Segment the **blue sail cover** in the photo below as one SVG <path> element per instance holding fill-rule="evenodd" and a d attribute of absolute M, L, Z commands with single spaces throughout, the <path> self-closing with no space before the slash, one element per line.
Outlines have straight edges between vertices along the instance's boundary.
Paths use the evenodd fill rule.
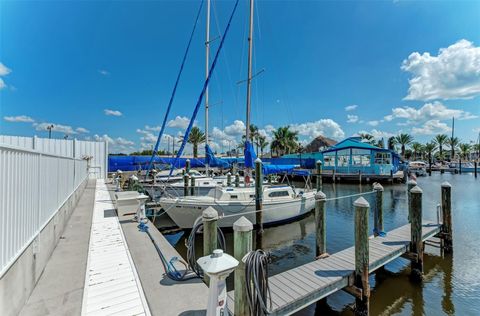
<path fill-rule="evenodd" d="M 292 173 L 295 167 L 298 167 L 298 165 L 276 165 L 266 164 L 262 164 L 262 171 L 264 175 L 273 174 L 279 174 L 288 173 Z"/>
<path fill-rule="evenodd" d="M 245 143 L 244 153 L 245 159 L 245 167 L 248 168 L 254 168 L 255 164 L 256 163 L 254 163 L 257 158 L 257 156 L 253 147 L 253 145 L 251 142 L 247 140 Z"/>
<path fill-rule="evenodd" d="M 230 166 L 230 164 L 226 161 L 221 160 L 223 159 L 216 158 L 213 152 L 208 144 L 205 147 L 205 161 L 209 166 L 214 167 L 229 168 Z"/>

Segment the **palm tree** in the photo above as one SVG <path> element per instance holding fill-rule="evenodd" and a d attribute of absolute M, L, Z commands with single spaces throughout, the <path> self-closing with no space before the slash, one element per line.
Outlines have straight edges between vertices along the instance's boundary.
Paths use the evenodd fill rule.
<path fill-rule="evenodd" d="M 361 133 L 359 134 L 363 142 L 373 145 L 376 145 L 376 142 L 374 136 L 370 134 L 366 133 Z"/>
<path fill-rule="evenodd" d="M 436 144 L 434 142 L 430 142 L 425 144 L 424 149 L 428 156 L 428 159 L 430 168 L 431 170 L 432 156 L 432 155 L 436 148 Z"/>
<path fill-rule="evenodd" d="M 249 135 L 251 143 L 255 145 L 256 145 L 256 152 L 258 153 L 259 146 L 258 141 L 258 137 L 260 136 L 258 131 L 258 127 L 256 125 L 252 124 L 251 123 L 249 128 L 250 132 L 250 135 Z M 242 135 L 242 140 L 244 140 L 246 139 L 246 135 Z"/>
<path fill-rule="evenodd" d="M 405 147 L 413 142 L 413 138 L 411 135 L 402 133 L 395 137 L 395 142 L 400 145 L 401 145 L 401 156 L 404 157 L 405 153 Z"/>
<path fill-rule="evenodd" d="M 258 140 L 258 147 L 259 145 L 261 155 L 260 155 L 263 159 L 263 152 L 265 148 L 269 145 L 269 142 L 266 141 L 266 137 L 264 136 L 259 135 Z"/>
<path fill-rule="evenodd" d="M 387 146 L 389 150 L 395 150 L 395 143 L 396 145 L 395 137 L 393 136 L 391 137 L 389 137 L 387 142 Z"/>
<path fill-rule="evenodd" d="M 192 144 L 193 148 L 193 154 L 194 158 L 198 158 L 198 145 L 204 143 L 206 139 L 204 132 L 200 130 L 201 129 L 195 126 L 191 129 L 189 136 L 188 137 L 188 143 Z M 182 139 L 180 142 L 183 141 Z"/>
<path fill-rule="evenodd" d="M 444 134 L 439 134 L 437 135 L 436 135 L 433 141 L 434 142 L 438 145 L 439 151 L 439 156 L 442 157 L 443 157 L 443 145 L 447 144 L 448 136 Z"/>
<path fill-rule="evenodd" d="M 448 140 L 448 145 L 450 146 L 451 154 L 451 158 L 449 159 L 454 159 L 455 155 L 455 151 L 458 146 L 460 143 L 460 139 L 457 137 L 450 137 Z"/>
<path fill-rule="evenodd" d="M 480 144 L 476 144 L 473 146 L 473 150 L 477 152 L 477 159 L 480 159 Z"/>
<path fill-rule="evenodd" d="M 413 151 L 413 155 L 414 159 L 417 159 L 419 153 L 421 154 L 424 148 L 424 147 L 421 143 L 417 142 L 413 142 L 411 145 Z"/>
<path fill-rule="evenodd" d="M 464 159 L 468 159 L 468 157 L 472 148 L 472 146 L 470 144 L 466 143 L 462 144 L 459 145 L 461 155 Z"/>
<path fill-rule="evenodd" d="M 282 127 L 279 127 L 277 130 L 273 131 L 273 140 L 271 146 L 271 150 L 276 152 L 278 157 L 279 153 L 280 154 L 295 152 L 298 147 L 298 132 L 290 130 L 290 126 L 286 126 Z"/>

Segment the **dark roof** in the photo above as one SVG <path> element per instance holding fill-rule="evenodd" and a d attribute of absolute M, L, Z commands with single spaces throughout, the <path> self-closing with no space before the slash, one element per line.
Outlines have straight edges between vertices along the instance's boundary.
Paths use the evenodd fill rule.
<path fill-rule="evenodd" d="M 312 152 L 319 152 L 320 150 L 328 148 L 338 143 L 334 140 L 321 135 L 319 136 L 318 136 L 313 140 L 304 148 L 303 152 L 307 153 Z"/>

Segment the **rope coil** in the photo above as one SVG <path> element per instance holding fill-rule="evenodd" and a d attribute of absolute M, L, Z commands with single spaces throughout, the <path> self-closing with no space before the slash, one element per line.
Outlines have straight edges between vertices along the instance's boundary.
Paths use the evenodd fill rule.
<path fill-rule="evenodd" d="M 272 303 L 270 290 L 268 280 L 268 264 L 270 261 L 270 255 L 262 250 L 256 250 L 248 253 L 243 259 L 245 266 L 245 280 L 246 284 L 247 298 L 250 310 L 250 315 L 256 316 L 269 315 L 272 308 Z"/>

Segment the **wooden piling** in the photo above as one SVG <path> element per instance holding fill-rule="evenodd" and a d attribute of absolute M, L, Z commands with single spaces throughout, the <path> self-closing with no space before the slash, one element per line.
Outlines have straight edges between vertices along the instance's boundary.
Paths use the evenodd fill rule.
<path fill-rule="evenodd" d="M 316 163 L 316 188 L 317 192 L 322 190 L 323 183 L 322 178 L 322 162 L 319 160 L 317 160 Z"/>
<path fill-rule="evenodd" d="M 234 256 L 239 262 L 239 264 L 235 270 L 234 275 L 234 315 L 239 316 L 249 316 L 250 314 L 247 298 L 247 295 L 245 279 L 245 265 L 242 260 L 245 255 L 252 250 L 252 235 L 253 225 L 248 219 L 243 216 L 233 224 L 234 238 Z"/>
<path fill-rule="evenodd" d="M 375 192 L 375 201 L 374 222 L 374 236 L 379 236 L 380 234 L 384 234 L 383 213 L 383 195 L 384 189 L 382 185 L 378 183 L 373 184 L 373 188 Z"/>
<path fill-rule="evenodd" d="M 227 174 L 227 187 L 230 187 L 232 183 L 231 180 L 232 180 L 231 178 L 231 174 L 229 171 Z"/>
<path fill-rule="evenodd" d="M 423 253 L 422 230 L 422 196 L 423 192 L 419 186 L 416 186 L 410 190 L 410 196 L 411 198 L 409 202 L 411 210 L 411 236 L 410 251 L 414 256 L 411 265 L 411 275 L 413 280 L 418 281 L 422 281 L 423 269 Z"/>
<path fill-rule="evenodd" d="M 189 174 L 191 168 L 191 164 L 190 159 L 186 159 L 185 169 L 185 173 L 188 174 Z"/>
<path fill-rule="evenodd" d="M 203 255 L 207 256 L 212 254 L 214 250 L 218 248 L 217 241 L 217 228 L 218 212 L 211 206 L 207 208 L 202 212 L 203 232 Z M 205 273 L 204 276 L 204 280 L 207 285 L 209 282 L 208 277 Z"/>
<path fill-rule="evenodd" d="M 364 316 L 369 315 L 369 298 L 370 294 L 369 277 L 369 243 L 368 220 L 369 204 L 362 196 L 354 202 L 355 212 L 355 266 L 354 287 L 360 290 L 358 295 L 356 296 L 355 307 L 355 315 Z"/>
<path fill-rule="evenodd" d="M 315 196 L 315 216 L 316 238 L 316 259 L 323 257 L 327 255 L 326 244 L 326 209 L 325 211 L 326 195 L 322 191 L 318 191 Z"/>
<path fill-rule="evenodd" d="M 462 161 L 463 160 L 459 159 L 459 174 L 462 174 Z"/>
<path fill-rule="evenodd" d="M 476 179 L 477 177 L 477 161 L 475 161 L 474 164 L 474 175 Z"/>
<path fill-rule="evenodd" d="M 193 174 L 191 177 L 191 182 L 190 180 L 191 186 L 190 191 L 191 196 L 195 196 L 195 177 Z"/>
<path fill-rule="evenodd" d="M 263 229 L 263 211 L 262 213 L 263 205 L 263 183 L 262 166 L 262 162 L 258 157 L 255 161 L 255 195 L 256 217 L 256 223 L 257 227 L 256 234 L 256 249 L 262 249 Z"/>
<path fill-rule="evenodd" d="M 185 173 L 184 178 L 184 196 L 188 196 L 189 190 L 188 192 L 189 182 L 189 177 L 188 173 Z"/>
<path fill-rule="evenodd" d="M 235 187 L 240 187 L 240 177 L 238 171 L 235 175 Z"/>
<path fill-rule="evenodd" d="M 411 189 L 417 185 L 416 181 L 412 180 L 409 180 L 407 183 L 407 196 L 408 214 L 408 222 L 411 222 L 411 212 L 410 201 L 411 197 L 410 193 Z"/>
<path fill-rule="evenodd" d="M 441 186 L 441 194 L 442 216 L 442 227 L 443 251 L 450 254 L 453 250 L 452 225 L 452 218 L 451 214 L 452 210 L 451 203 L 451 184 L 447 182 L 443 182 Z"/>

